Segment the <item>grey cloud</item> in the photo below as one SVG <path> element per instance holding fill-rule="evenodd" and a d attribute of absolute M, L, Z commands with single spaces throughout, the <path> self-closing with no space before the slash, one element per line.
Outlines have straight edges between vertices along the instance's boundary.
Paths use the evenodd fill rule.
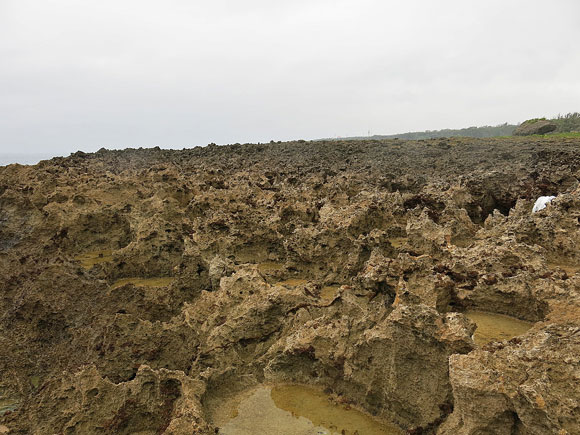
<path fill-rule="evenodd" d="M 0 0 L 0 152 L 67 154 L 78 149 L 93 151 L 101 147 L 154 146 L 175 147 L 277 139 L 310 138 L 364 134 L 368 130 L 386 134 L 406 131 L 521 121 L 526 118 L 580 110 L 580 54 L 574 42 L 580 40 L 580 3 L 575 0 L 559 0 L 548 4 L 535 0 L 468 2 L 459 0 L 391 2 L 374 0 L 248 1 L 152 1 Z"/>

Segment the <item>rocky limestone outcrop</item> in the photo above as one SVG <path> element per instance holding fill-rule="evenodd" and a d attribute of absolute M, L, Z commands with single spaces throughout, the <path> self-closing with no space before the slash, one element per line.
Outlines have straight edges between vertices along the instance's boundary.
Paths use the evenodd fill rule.
<path fill-rule="evenodd" d="M 518 136 L 526 136 L 531 135 L 544 134 L 552 132 L 558 128 L 557 124 L 551 121 L 543 119 L 545 120 L 535 120 L 527 121 L 523 123 L 514 130 L 513 135 Z"/>
<path fill-rule="evenodd" d="M 569 388 L 580 381 L 580 330 L 577 325 L 556 324 L 547 326 L 521 340 L 514 339 L 507 345 L 496 345 L 464 355 L 455 355 L 450 358 L 450 380 L 453 388 L 454 412 L 440 428 L 437 434 L 474 434 L 478 433 L 509 434 L 572 434 L 580 432 L 580 426 L 577 415 L 580 405 L 580 391 L 576 388 Z"/>
<path fill-rule="evenodd" d="M 59 433 L 57 432 L 86 434 L 99 433 L 181 434 L 188 433 L 210 433 L 210 428 L 203 418 L 203 411 L 199 399 L 204 391 L 204 384 L 193 380 L 182 373 L 163 369 L 156 371 L 142 365 L 133 380 L 116 384 L 105 378 L 91 365 L 75 373 L 63 373 L 59 378 L 47 383 L 38 394 L 43 406 L 31 406 L 29 411 L 24 404 L 24 412 L 28 411 L 33 427 L 21 422 L 11 425 L 12 415 L 8 416 L 7 423 L 15 432 L 36 434 Z"/>
<path fill-rule="evenodd" d="M 367 412 L 396 422 L 408 433 L 578 433 L 577 395 L 579 306 L 580 144 L 577 138 L 451 139 L 444 141 L 332 141 L 214 146 L 179 151 L 151 150 L 101 151 L 45 161 L 33 167 L 14 165 L 0 168 L 0 382 L 0 433 L 140 433 L 215 434 L 210 409 L 224 397 L 262 382 L 300 382 L 318 387 Z M 476 325 L 466 319 L 465 310 L 489 311 L 537 323 L 528 333 L 510 340 L 478 347 L 471 338 Z M 537 196 L 557 196 L 544 210 L 530 213 Z"/>

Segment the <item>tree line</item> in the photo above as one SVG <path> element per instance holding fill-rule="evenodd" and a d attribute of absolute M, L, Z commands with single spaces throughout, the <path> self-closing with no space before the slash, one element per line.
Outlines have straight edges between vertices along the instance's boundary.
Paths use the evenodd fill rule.
<path fill-rule="evenodd" d="M 511 136 L 519 124 L 511 124 L 506 123 L 494 126 L 488 126 L 472 127 L 456 129 L 429 130 L 418 132 L 411 132 L 389 135 L 358 136 L 343 138 L 339 140 L 360 139 L 398 139 L 415 140 L 450 137 L 466 137 L 485 138 L 503 136 Z M 563 115 L 559 114 L 549 120 L 557 124 L 557 128 L 552 134 L 557 133 L 580 132 L 580 113 L 574 112 Z M 547 118 L 538 118 L 542 120 Z"/>

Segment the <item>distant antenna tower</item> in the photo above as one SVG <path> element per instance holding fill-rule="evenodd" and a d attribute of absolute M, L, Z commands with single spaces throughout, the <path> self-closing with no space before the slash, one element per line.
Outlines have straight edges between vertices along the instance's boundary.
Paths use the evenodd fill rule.
<path fill-rule="evenodd" d="M 368 133 L 369 138 L 371 136 L 371 132 L 369 128 Z"/>

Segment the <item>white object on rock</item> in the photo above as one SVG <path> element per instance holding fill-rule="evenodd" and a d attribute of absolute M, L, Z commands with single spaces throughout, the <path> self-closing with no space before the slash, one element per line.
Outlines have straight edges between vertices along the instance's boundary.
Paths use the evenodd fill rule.
<path fill-rule="evenodd" d="M 533 213 L 537 212 L 545 208 L 547 204 L 551 202 L 555 197 L 556 196 L 540 196 L 536 201 L 533 207 L 532 212 Z"/>

